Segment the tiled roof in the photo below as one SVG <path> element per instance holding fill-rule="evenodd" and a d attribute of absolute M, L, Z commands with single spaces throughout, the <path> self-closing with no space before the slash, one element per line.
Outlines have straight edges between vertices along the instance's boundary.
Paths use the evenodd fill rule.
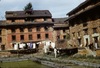
<path fill-rule="evenodd" d="M 64 18 L 53 18 L 53 22 L 56 24 L 59 23 L 57 24 L 61 23 L 65 23 L 65 20 L 68 18 L 66 17 Z"/>
<path fill-rule="evenodd" d="M 66 14 L 68 15 L 72 14 L 76 11 L 78 10 L 89 2 L 92 0 L 87 0 L 85 1 L 79 5 L 74 9 L 68 13 Z"/>
<path fill-rule="evenodd" d="M 77 18 L 75 17 L 83 14 L 89 11 L 93 11 L 91 10 L 96 9 L 98 11 L 100 11 L 99 8 L 100 10 L 100 3 L 96 3 L 98 4 L 92 6 L 87 9 L 84 10 L 79 13 L 74 14 L 74 15 L 68 17 L 68 19 L 66 21 L 70 20 L 74 18 Z"/>
<path fill-rule="evenodd" d="M 68 23 L 64 21 L 68 18 L 67 17 L 65 18 L 53 18 L 54 24 L 55 25 L 52 27 L 57 28 L 63 27 L 61 28 L 65 27 L 64 28 L 67 27 L 68 27 Z"/>
<path fill-rule="evenodd" d="M 47 10 L 33 10 L 28 12 L 26 11 L 6 11 L 6 18 L 19 18 L 32 17 L 52 17 L 51 13 Z M 26 14 L 29 13 L 31 14 Z"/>

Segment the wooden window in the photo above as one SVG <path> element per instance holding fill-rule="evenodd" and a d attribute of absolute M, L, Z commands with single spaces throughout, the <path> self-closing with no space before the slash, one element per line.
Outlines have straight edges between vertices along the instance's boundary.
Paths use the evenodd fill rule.
<path fill-rule="evenodd" d="M 12 35 L 12 41 L 15 41 L 16 40 L 16 36 L 14 35 Z"/>
<path fill-rule="evenodd" d="M 84 30 L 84 35 L 88 35 L 88 29 L 84 29 L 83 32 Z"/>
<path fill-rule="evenodd" d="M 60 36 L 57 36 L 57 40 L 61 39 L 60 38 Z"/>
<path fill-rule="evenodd" d="M 66 39 L 66 35 L 64 35 L 63 38 Z"/>
<path fill-rule="evenodd" d="M 45 38 L 48 39 L 49 37 L 49 35 L 47 34 L 45 34 Z"/>
<path fill-rule="evenodd" d="M 24 35 L 20 35 L 20 39 L 23 40 L 24 40 Z"/>
<path fill-rule="evenodd" d="M 75 37 L 75 32 L 72 33 L 73 37 Z"/>
<path fill-rule="evenodd" d="M 86 27 L 87 25 L 87 23 L 85 23 L 84 22 L 83 27 Z"/>
<path fill-rule="evenodd" d="M 29 38 L 29 40 L 32 40 L 32 35 L 30 33 Z"/>
<path fill-rule="evenodd" d="M 24 29 L 22 28 L 21 27 L 20 32 L 24 32 Z"/>
<path fill-rule="evenodd" d="M 29 32 L 32 32 L 32 28 L 29 28 Z"/>
<path fill-rule="evenodd" d="M 34 20 L 35 19 L 27 18 L 24 20 L 28 22 L 33 22 Z"/>
<path fill-rule="evenodd" d="M 15 22 L 14 18 L 13 20 L 12 18 L 12 22 Z"/>
<path fill-rule="evenodd" d="M 1 45 L 1 50 L 5 50 L 5 45 Z"/>
<path fill-rule="evenodd" d="M 36 31 L 40 31 L 40 27 L 35 28 L 38 30 Z"/>
<path fill-rule="evenodd" d="M 67 30 L 63 29 L 63 33 L 67 32 L 65 31 Z"/>
<path fill-rule="evenodd" d="M 15 29 L 12 29 L 12 33 L 15 33 Z"/>
<path fill-rule="evenodd" d="M 1 31 L 0 29 L 0 36 L 2 32 Z"/>
<path fill-rule="evenodd" d="M 81 39 L 82 38 L 78 39 L 78 43 L 80 47 L 81 44 Z"/>
<path fill-rule="evenodd" d="M 47 21 L 47 18 L 44 18 L 44 21 Z"/>
<path fill-rule="evenodd" d="M 97 33 L 97 29 L 95 28 L 93 28 L 93 33 Z"/>
<path fill-rule="evenodd" d="M 0 36 L 0 44 L 2 42 L 2 38 Z"/>
<path fill-rule="evenodd" d="M 45 27 L 45 31 L 48 31 L 48 27 L 45 26 L 44 29 Z"/>
<path fill-rule="evenodd" d="M 37 34 L 37 39 L 40 39 L 41 38 L 40 34 Z"/>

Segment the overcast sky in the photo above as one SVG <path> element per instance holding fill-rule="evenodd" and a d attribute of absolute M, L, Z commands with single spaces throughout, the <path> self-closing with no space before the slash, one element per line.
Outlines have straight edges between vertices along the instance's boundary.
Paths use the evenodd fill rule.
<path fill-rule="evenodd" d="M 35 10 L 48 10 L 52 13 L 52 17 L 55 18 L 66 17 L 66 14 L 76 7 L 81 3 L 86 0 L 0 0 L 0 20 L 5 19 L 5 11 L 18 11 L 23 10 L 24 6 L 26 6 L 26 3 L 27 5 L 30 1 L 32 3 L 34 11 Z"/>

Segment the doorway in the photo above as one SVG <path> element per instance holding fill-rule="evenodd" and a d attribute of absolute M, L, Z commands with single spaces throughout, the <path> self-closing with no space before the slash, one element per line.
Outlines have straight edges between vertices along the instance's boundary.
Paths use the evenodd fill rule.
<path fill-rule="evenodd" d="M 94 37 L 94 45 L 97 50 L 98 47 L 98 37 Z"/>
<path fill-rule="evenodd" d="M 86 47 L 88 47 L 88 38 L 86 38 Z"/>
<path fill-rule="evenodd" d="M 79 38 L 78 41 L 79 47 L 81 44 L 81 38 Z"/>
<path fill-rule="evenodd" d="M 5 50 L 5 45 L 1 45 L 1 50 Z"/>

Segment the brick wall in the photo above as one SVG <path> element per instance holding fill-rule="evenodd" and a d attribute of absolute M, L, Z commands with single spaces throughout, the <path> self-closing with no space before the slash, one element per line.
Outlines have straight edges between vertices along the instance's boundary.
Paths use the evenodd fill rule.
<path fill-rule="evenodd" d="M 36 19 L 33 21 L 38 22 L 43 22 L 45 20 L 42 18 L 38 18 L 40 19 Z"/>
<path fill-rule="evenodd" d="M 23 19 L 21 20 L 15 20 L 16 23 L 24 23 L 26 21 Z"/>
<path fill-rule="evenodd" d="M 72 40 L 73 38 L 73 37 L 77 39 L 78 39 L 79 36 L 77 35 L 79 31 L 80 32 L 80 36 L 82 44 L 84 45 L 84 41 L 83 37 L 85 33 L 84 30 L 87 29 L 87 32 L 90 37 L 90 43 L 94 42 L 93 41 L 92 36 L 91 36 L 93 33 L 93 28 L 96 28 L 98 34 L 99 33 L 100 35 L 100 19 L 95 19 L 97 20 L 87 21 L 87 26 L 83 27 L 83 23 L 82 23 L 78 25 L 70 26 L 70 35 Z M 74 34 L 76 36 L 73 36 L 73 32 Z"/>

